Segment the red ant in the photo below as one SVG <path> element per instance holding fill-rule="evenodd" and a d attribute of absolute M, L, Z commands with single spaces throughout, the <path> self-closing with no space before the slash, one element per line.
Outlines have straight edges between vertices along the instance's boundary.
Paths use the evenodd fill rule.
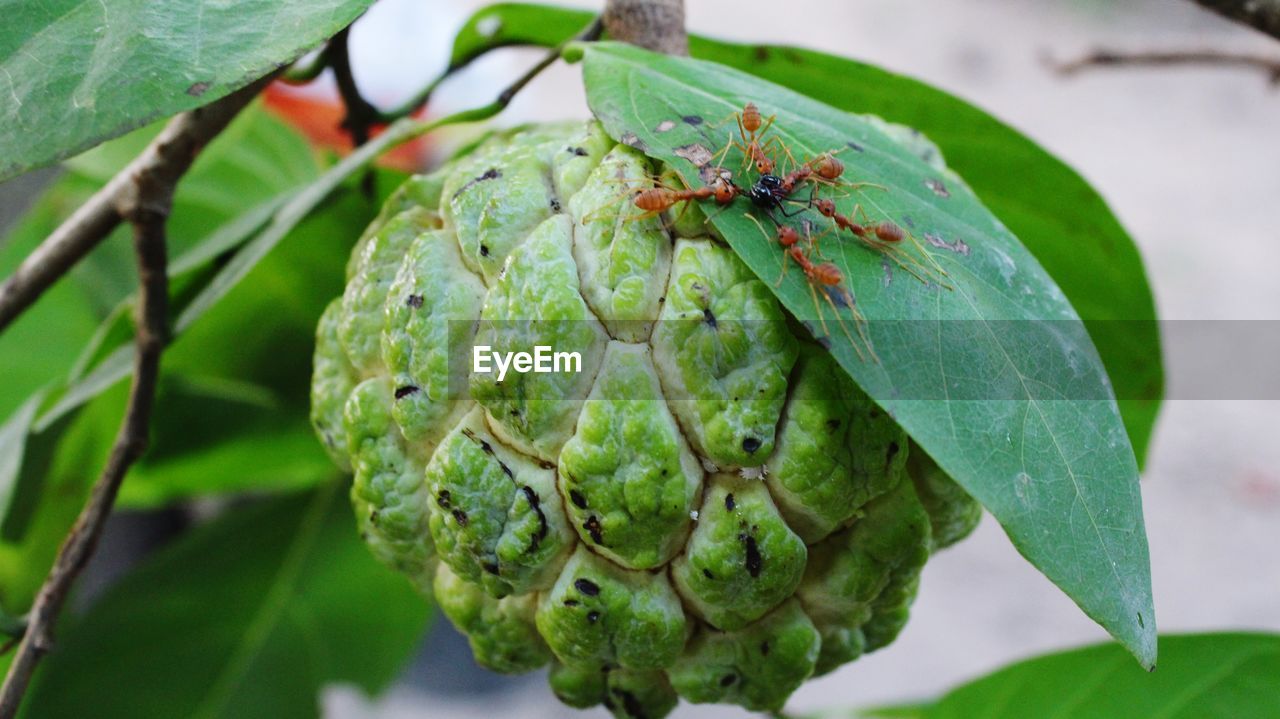
<path fill-rule="evenodd" d="M 733 138 L 732 132 L 721 154 L 721 161 L 730 148 L 737 147 L 744 153 L 744 167 L 749 163 L 753 164 L 759 175 L 773 175 L 777 165 L 769 155 L 769 150 L 776 145 L 790 156 L 789 152 L 777 137 L 772 137 L 765 141 L 760 141 L 776 119 L 776 114 L 764 119 L 757 106 L 748 101 L 741 112 L 735 112 L 732 116 L 737 122 L 740 140 Z"/>
<path fill-rule="evenodd" d="M 700 187 L 692 188 L 679 172 L 675 171 L 686 188 L 669 187 L 651 178 L 641 180 L 618 178 L 614 181 L 625 183 L 656 183 L 652 186 L 638 190 L 625 190 L 622 195 L 632 194 L 632 204 L 643 212 L 626 217 L 626 222 L 644 220 L 665 212 L 678 204 L 696 200 L 714 199 L 717 204 L 725 206 L 731 203 L 739 194 L 740 190 L 727 172 L 717 171 L 712 181 L 708 184 Z M 583 218 L 587 223 L 598 219 L 595 212 Z M 606 202 L 598 210 L 603 211 L 612 206 L 613 202 Z M 687 203 L 682 211 L 688 207 Z"/>
<path fill-rule="evenodd" d="M 831 199 L 811 199 L 811 204 L 820 214 L 833 220 L 838 228 L 852 233 L 870 248 L 890 257 L 900 267 L 922 282 L 927 283 L 932 280 L 945 287 L 949 286 L 941 279 L 948 274 L 906 230 L 896 223 L 886 220 L 868 224 L 859 223 L 851 217 L 839 213 Z M 909 238 L 917 251 L 929 261 L 927 266 L 901 248 L 902 242 Z M 855 207 L 853 215 L 864 214 L 860 205 Z"/>
<path fill-rule="evenodd" d="M 775 239 L 784 249 L 782 271 L 774 286 L 780 286 L 785 279 L 788 260 L 793 261 L 800 267 L 808 282 L 812 300 L 824 336 L 829 338 L 831 334 L 818 299 L 819 289 L 827 304 L 832 310 L 838 324 L 860 359 L 865 359 L 863 345 L 874 362 L 879 360 L 873 349 L 865 328 L 866 322 L 851 292 L 844 285 L 844 276 L 838 266 L 831 262 L 813 263 L 811 255 L 818 253 L 817 240 L 810 232 L 810 224 L 806 221 L 804 225 L 806 243 L 802 246 L 800 232 L 791 226 L 778 224 Z M 857 340 L 850 332 L 832 296 L 833 294 L 839 299 L 841 304 L 850 310 L 857 330 Z M 764 229 L 757 219 L 748 214 L 748 218 L 755 222 L 763 234 Z"/>
<path fill-rule="evenodd" d="M 844 276 L 838 266 L 831 262 L 814 263 L 809 255 L 817 252 L 816 242 L 809 233 L 809 228 L 806 222 L 805 230 L 808 241 L 808 252 L 800 244 L 800 235 L 794 228 L 784 225 L 779 225 L 776 239 L 785 249 L 782 274 L 779 278 L 778 285 L 785 279 L 787 259 L 792 260 L 799 266 L 807 279 L 815 310 L 825 336 L 830 337 L 830 332 L 818 301 L 819 287 L 826 302 L 831 308 L 842 331 L 860 359 L 865 359 L 861 346 L 865 345 L 868 353 L 874 361 L 878 361 L 866 332 L 866 320 L 856 305 L 853 295 L 844 285 Z M 849 331 L 832 296 L 834 293 L 852 315 L 857 329 L 858 341 Z"/>
<path fill-rule="evenodd" d="M 738 187 L 722 175 L 718 175 L 711 185 L 684 190 L 660 186 L 639 191 L 635 196 L 633 202 L 637 208 L 644 210 L 646 214 L 638 217 L 650 216 L 666 211 L 678 203 L 687 201 L 713 199 L 720 205 L 728 205 L 738 194 Z"/>

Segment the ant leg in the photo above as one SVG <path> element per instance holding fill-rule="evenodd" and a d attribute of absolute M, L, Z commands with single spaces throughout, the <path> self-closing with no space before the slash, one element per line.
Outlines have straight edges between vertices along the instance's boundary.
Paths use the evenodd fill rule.
<path fill-rule="evenodd" d="M 801 203 L 800 201 L 794 201 L 801 206 L 793 212 L 788 213 L 785 209 L 782 208 L 779 202 L 779 212 L 786 218 L 792 217 L 804 212 L 809 209 L 809 205 Z"/>
<path fill-rule="evenodd" d="M 777 118 L 776 113 L 769 116 L 755 134 L 756 137 L 763 136 L 770 128 Z"/>
<path fill-rule="evenodd" d="M 708 129 L 717 129 L 732 120 L 737 119 L 740 124 L 741 112 L 739 111 L 734 111 L 713 123 L 708 124 Z"/>
<path fill-rule="evenodd" d="M 724 160 L 727 159 L 727 155 L 730 149 L 740 144 L 733 138 L 731 130 L 728 135 L 726 143 L 716 157 L 717 161 L 716 165 L 717 173 L 722 168 Z"/>
<path fill-rule="evenodd" d="M 862 348 L 862 344 L 866 344 L 868 350 L 878 364 L 878 361 L 864 332 L 860 313 L 853 309 L 854 305 L 851 295 L 845 288 L 841 287 L 842 300 L 847 302 L 854 315 L 855 322 L 859 329 L 858 334 L 864 343 L 859 343 L 850 332 L 828 290 L 824 286 L 822 294 L 827 303 L 831 308 L 842 331 L 857 355 L 860 361 L 864 361 L 865 357 Z M 826 328 L 824 323 L 824 333 Z M 811 290 L 814 289 L 811 284 Z"/>
<path fill-rule="evenodd" d="M 774 137 L 770 138 L 769 143 L 777 145 L 785 155 L 789 164 L 788 173 L 795 170 L 801 163 L 797 161 L 784 142 L 776 134 Z"/>
<path fill-rule="evenodd" d="M 822 330 L 824 338 L 830 339 L 831 334 L 825 320 L 825 316 L 818 301 L 817 291 L 812 280 L 809 285 L 811 296 Z M 824 296 L 830 304 L 830 298 L 826 296 L 824 291 Z M 838 312 L 836 316 L 839 321 Z"/>

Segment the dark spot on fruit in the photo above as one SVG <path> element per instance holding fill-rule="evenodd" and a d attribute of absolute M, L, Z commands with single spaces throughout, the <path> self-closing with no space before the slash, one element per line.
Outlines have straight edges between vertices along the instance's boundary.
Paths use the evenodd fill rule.
<path fill-rule="evenodd" d="M 583 528 L 587 531 L 592 541 L 598 545 L 603 545 L 602 528 L 598 519 L 595 515 L 591 515 L 583 524 Z"/>
<path fill-rule="evenodd" d="M 575 580 L 574 585 L 577 590 L 584 595 L 593 597 L 598 595 L 600 591 L 599 586 L 590 580 L 583 578 L 579 578 Z"/>
<path fill-rule="evenodd" d="M 566 150 L 569 153 L 579 157 L 584 157 L 588 155 L 588 151 L 583 148 L 578 146 L 566 147 Z"/>
<path fill-rule="evenodd" d="M 455 199 L 472 186 L 477 183 L 489 180 L 500 178 L 502 175 L 501 171 L 496 168 L 489 168 L 485 172 L 469 181 L 461 187 L 453 194 L 452 198 Z"/>
<path fill-rule="evenodd" d="M 411 385 L 408 385 L 397 388 L 394 393 L 395 400 L 403 399 L 406 396 L 413 394 L 419 391 L 419 387 Z"/>
<path fill-rule="evenodd" d="M 592 610 L 587 613 L 586 618 L 589 623 L 594 623 L 598 621 L 600 617 L 600 611 Z"/>
<path fill-rule="evenodd" d="M 567 607 L 574 607 L 579 606 L 580 602 L 576 599 L 571 598 L 563 600 L 563 605 Z"/>
<path fill-rule="evenodd" d="M 550 207 L 552 211 L 557 213 L 561 212 L 562 208 L 560 201 L 556 198 L 551 198 L 550 203 Z"/>
<path fill-rule="evenodd" d="M 536 551 L 542 540 L 548 535 L 548 524 L 546 516 L 540 506 L 540 498 L 532 488 L 527 485 L 525 485 L 520 488 L 532 510 L 535 512 L 539 522 L 539 526 L 532 538 L 530 544 L 530 552 Z M 502 465 L 505 471 L 506 466 Z"/>
<path fill-rule="evenodd" d="M 747 570 L 751 577 L 755 578 L 759 576 L 762 568 L 762 559 L 755 538 L 748 535 L 745 539 L 745 565 Z"/>
<path fill-rule="evenodd" d="M 730 493 L 726 495 L 724 501 L 724 505 L 727 510 L 731 511 L 735 509 L 736 505 L 734 494 Z"/>
<path fill-rule="evenodd" d="M 697 126 L 703 124 L 704 121 L 702 117 L 695 115 L 687 115 L 682 117 L 682 121 L 687 124 L 691 126 Z"/>
<path fill-rule="evenodd" d="M 716 579 L 715 578 L 712 572 L 708 569 L 704 568 L 702 572 L 705 578 L 712 580 Z"/>
<path fill-rule="evenodd" d="M 468 524 L 469 519 L 465 511 L 458 509 L 453 509 L 452 514 L 459 526 L 465 528 Z"/>
<path fill-rule="evenodd" d="M 718 326 L 717 320 L 710 308 L 703 309 L 704 321 L 713 329 Z"/>
<path fill-rule="evenodd" d="M 737 678 L 736 674 L 727 674 L 721 678 L 719 683 L 721 687 L 728 687 L 732 685 L 736 682 Z"/>
<path fill-rule="evenodd" d="M 742 446 L 743 450 L 749 453 L 753 453 L 759 449 L 762 445 L 761 440 L 757 438 L 748 436 L 742 440 Z"/>
<path fill-rule="evenodd" d="M 490 250 L 487 245 L 483 244 L 479 246 L 481 257 L 488 257 L 490 254 Z"/>
<path fill-rule="evenodd" d="M 588 505 L 585 497 L 576 489 L 571 489 L 569 492 L 570 499 L 573 504 L 580 509 L 586 509 Z"/>
<path fill-rule="evenodd" d="M 414 294 L 410 294 L 406 300 L 406 305 L 413 308 L 421 308 L 424 303 L 424 298 L 422 295 Z"/>
<path fill-rule="evenodd" d="M 646 715 L 643 706 L 632 692 L 620 689 L 614 689 L 613 692 L 621 699 L 625 714 L 634 719 L 646 719 Z"/>
<path fill-rule="evenodd" d="M 483 452 L 492 455 L 493 451 L 492 446 L 486 441 L 478 437 L 472 429 L 464 429 L 462 434 L 470 440 L 480 445 Z"/>
<path fill-rule="evenodd" d="M 447 490 L 440 490 L 437 496 L 437 502 L 441 509 L 448 510 L 451 508 L 451 493 Z"/>

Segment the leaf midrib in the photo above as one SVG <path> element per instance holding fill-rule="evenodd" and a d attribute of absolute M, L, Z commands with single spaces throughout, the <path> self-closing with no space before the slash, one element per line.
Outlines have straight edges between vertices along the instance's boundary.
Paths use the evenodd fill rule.
<path fill-rule="evenodd" d="M 189 716 L 198 719 L 215 719 L 222 716 L 239 682 L 263 648 L 272 632 L 291 612 L 290 600 L 296 589 L 301 572 L 318 539 L 338 484 L 331 482 L 318 491 L 309 503 L 261 605 L 250 621 L 240 641 L 202 701 Z"/>

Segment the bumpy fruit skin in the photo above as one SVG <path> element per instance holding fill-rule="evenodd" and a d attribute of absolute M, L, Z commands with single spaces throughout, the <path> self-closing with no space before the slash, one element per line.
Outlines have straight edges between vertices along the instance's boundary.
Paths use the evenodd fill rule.
<path fill-rule="evenodd" d="M 518 674 L 549 665 L 552 691 L 571 707 L 605 704 L 618 717 L 663 717 L 678 701 L 735 703 L 752 710 L 778 710 L 801 683 L 892 641 L 903 626 L 929 552 L 966 536 L 979 519 L 980 507 L 938 469 L 787 315 L 768 286 L 708 231 L 698 207 L 676 208 L 669 218 L 638 218 L 623 188 L 657 170 L 642 154 L 615 142 L 595 123 L 527 128 L 498 135 L 433 174 L 411 178 L 396 192 L 353 250 L 346 290 L 325 312 L 318 329 L 313 381 L 313 424 L 336 463 L 354 473 L 352 498 L 360 533 L 381 560 L 408 576 L 470 640 L 477 662 L 496 671 Z M 544 345 L 580 356 L 580 371 L 545 374 L 470 372 L 473 344 L 507 353 Z"/>

